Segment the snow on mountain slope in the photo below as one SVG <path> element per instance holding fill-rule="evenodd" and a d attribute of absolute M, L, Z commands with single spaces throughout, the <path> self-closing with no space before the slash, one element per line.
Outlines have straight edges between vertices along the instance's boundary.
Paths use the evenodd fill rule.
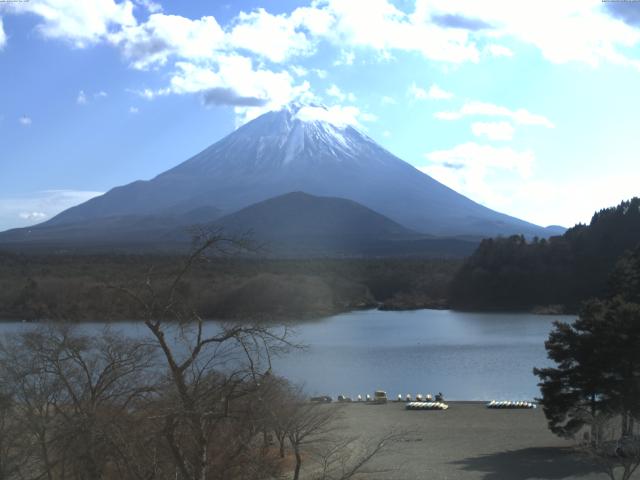
<path fill-rule="evenodd" d="M 66 211 L 46 223 L 50 225 L 79 222 L 102 216 L 179 213 L 206 206 L 217 208 L 228 214 L 254 203 L 293 191 L 300 191 L 315 195 L 346 198 L 360 203 L 415 231 L 438 235 L 492 236 L 519 233 L 530 235 L 548 236 L 544 229 L 532 224 L 488 209 L 446 187 L 395 156 L 349 124 L 345 119 L 335 118 L 331 110 L 320 106 L 295 104 L 281 110 L 267 113 L 253 120 L 186 161 L 148 181 L 138 181 L 112 190 L 105 194 Z"/>

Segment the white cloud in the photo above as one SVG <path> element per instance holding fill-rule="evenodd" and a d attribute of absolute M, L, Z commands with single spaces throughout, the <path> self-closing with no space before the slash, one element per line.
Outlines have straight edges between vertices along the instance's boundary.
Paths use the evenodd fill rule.
<path fill-rule="evenodd" d="M 344 65 L 349 66 L 354 64 L 355 58 L 355 53 L 352 51 L 341 50 L 339 58 L 333 62 L 333 66 L 339 66 Z"/>
<path fill-rule="evenodd" d="M 432 163 L 419 169 L 453 189 L 479 202 L 494 208 L 501 208 L 508 203 L 508 198 L 502 190 L 495 187 L 495 175 L 506 175 L 507 183 L 530 178 L 532 174 L 535 157 L 532 151 L 520 152 L 508 147 L 496 147 L 469 142 L 447 150 L 436 151 L 425 154 L 425 158 Z"/>
<path fill-rule="evenodd" d="M 6 196 L 0 197 L 0 231 L 12 228 L 23 227 L 35 224 L 52 217 L 66 209 L 102 194 L 103 192 L 66 190 L 47 190 L 19 196 Z"/>
<path fill-rule="evenodd" d="M 483 136 L 491 140 L 499 140 L 506 141 L 512 139 L 515 129 L 509 122 L 502 121 L 500 122 L 474 122 L 471 126 L 471 130 L 476 137 L 481 137 Z"/>
<path fill-rule="evenodd" d="M 594 213 L 604 208 L 617 205 L 622 201 L 637 196 L 637 181 L 633 176 L 615 175 L 605 175 L 595 178 L 581 178 L 575 175 L 570 178 L 534 179 L 502 184 L 495 187 L 501 190 L 503 196 L 509 200 L 502 205 L 520 217 L 541 225 L 559 225 L 570 227 L 578 223 L 589 223 Z M 602 188 L 602 185 L 615 185 L 617 188 Z"/>
<path fill-rule="evenodd" d="M 513 51 L 507 47 L 502 45 L 494 44 L 489 44 L 484 50 L 494 57 L 513 57 Z"/>
<path fill-rule="evenodd" d="M 139 109 L 136 107 L 133 106 L 129 107 L 129 113 L 134 114 L 135 114 L 139 113 Z"/>
<path fill-rule="evenodd" d="M 38 29 L 45 37 L 62 39 L 70 41 L 77 47 L 82 48 L 105 39 L 111 27 L 118 27 L 135 25 L 136 21 L 133 15 L 133 4 L 129 0 L 119 3 L 113 0 L 95 0 L 91 2 L 72 0 L 40 0 L 21 3 L 18 12 L 31 12 L 41 17 L 42 22 L 38 25 Z"/>
<path fill-rule="evenodd" d="M 518 152 L 509 147 L 496 147 L 488 145 L 481 145 L 473 142 L 469 142 L 447 150 L 435 151 L 424 155 L 427 159 L 434 163 L 442 165 L 452 169 L 469 169 L 473 170 L 493 168 L 515 171 L 524 177 L 530 176 L 535 158 L 532 152 L 528 151 L 522 152 Z"/>
<path fill-rule="evenodd" d="M 109 40 L 120 47 L 124 55 L 135 69 L 146 69 L 158 65 L 164 65 L 172 55 L 193 61 L 202 61 L 213 60 L 225 46 L 225 33 L 214 17 L 208 16 L 193 20 L 177 15 L 158 14 L 151 14 L 145 23 L 138 25 L 127 26 L 120 31 L 109 35 Z"/>
<path fill-rule="evenodd" d="M 509 149 L 474 145 L 470 147 L 456 147 L 448 152 L 434 152 L 426 157 L 436 154 L 431 164 L 420 168 L 425 173 L 466 196 L 491 208 L 543 226 L 552 225 L 572 226 L 579 222 L 588 223 L 595 212 L 605 207 L 616 205 L 637 195 L 637 178 L 628 175 L 604 174 L 595 178 L 581 177 L 578 171 L 569 178 L 537 178 L 533 174 L 534 155 L 530 152 L 520 152 Z M 615 185 L 617 188 L 602 188 L 602 185 Z M 500 159 L 496 163 L 493 158 Z"/>
<path fill-rule="evenodd" d="M 80 90 L 78 94 L 76 99 L 76 103 L 79 105 L 86 105 L 87 103 L 87 97 L 84 91 L 82 90 Z"/>
<path fill-rule="evenodd" d="M 236 24 L 229 33 L 227 41 L 233 48 L 245 49 L 262 56 L 274 62 L 280 63 L 296 55 L 309 54 L 313 52 L 313 46 L 305 34 L 297 30 L 297 26 L 288 15 L 272 15 L 262 8 L 260 8 L 250 13 L 240 12 L 236 20 Z"/>
<path fill-rule="evenodd" d="M 376 120 L 374 115 L 364 113 L 355 106 L 339 106 L 325 107 L 303 106 L 296 114 L 296 118 L 305 121 L 313 121 L 315 120 L 327 122 L 339 127 L 353 126 L 362 127 L 359 120 L 368 121 Z"/>
<path fill-rule="evenodd" d="M 534 114 L 525 109 L 510 110 L 506 107 L 484 102 L 474 101 L 469 101 L 464 104 L 460 110 L 447 112 L 437 112 L 433 115 L 440 120 L 456 120 L 468 116 L 487 116 L 504 117 L 509 118 L 517 124 L 526 125 L 537 125 L 544 126 L 548 128 L 554 128 L 554 124 L 547 118 L 541 115 Z"/>
<path fill-rule="evenodd" d="M 308 75 L 308 71 L 305 67 L 293 65 L 289 67 L 291 70 L 296 76 L 301 77 Z"/>
<path fill-rule="evenodd" d="M 231 55 L 218 58 L 218 68 L 209 68 L 186 62 L 176 62 L 177 69 L 170 81 L 170 92 L 179 94 L 203 92 L 213 89 L 232 89 L 239 98 L 254 99 L 266 105 L 278 108 L 294 99 L 301 88 L 308 89 L 308 82 L 295 87 L 293 77 L 286 71 L 276 72 L 260 68 L 254 69 L 253 64 L 250 58 L 237 55 Z"/>
<path fill-rule="evenodd" d="M 295 9 L 290 16 L 291 21 L 298 27 L 304 27 L 312 36 L 316 37 L 326 35 L 329 31 L 334 22 L 334 18 L 328 10 L 323 8 L 318 8 L 315 6 L 310 7 L 300 7 Z"/>
<path fill-rule="evenodd" d="M 453 98 L 453 94 L 444 90 L 435 84 L 431 85 L 428 91 L 418 86 L 414 83 L 408 89 L 408 94 L 417 100 L 425 100 L 429 99 L 438 100 L 444 100 Z"/>
<path fill-rule="evenodd" d="M 2 17 L 0 17 L 0 50 L 2 50 L 6 44 L 7 38 L 6 39 L 6 34 L 4 30 L 3 21 Z"/>
<path fill-rule="evenodd" d="M 346 93 L 342 92 L 338 86 L 333 83 L 325 92 L 330 96 L 335 98 L 341 102 L 347 100 L 351 102 L 355 102 L 356 98 L 353 93 Z"/>
<path fill-rule="evenodd" d="M 381 103 L 385 105 L 393 105 L 397 104 L 397 102 L 393 97 L 387 96 L 383 96 L 381 99 Z"/>
<path fill-rule="evenodd" d="M 156 97 L 160 95 L 165 95 L 171 93 L 171 89 L 167 87 L 156 90 L 153 90 L 149 88 L 145 88 L 140 90 L 130 89 L 125 90 L 138 96 L 147 100 L 152 100 Z"/>
<path fill-rule="evenodd" d="M 154 13 L 161 12 L 163 9 L 162 5 L 151 0 L 134 0 L 134 3 L 143 7 L 150 13 Z"/>
<path fill-rule="evenodd" d="M 333 84 L 325 91 L 328 95 L 338 99 L 338 100 L 343 101 L 345 100 L 346 96 L 335 84 Z"/>
<path fill-rule="evenodd" d="M 437 86 L 438 85 L 432 84 L 428 92 L 428 98 L 433 99 L 442 99 L 444 100 L 453 98 L 453 93 L 444 90 Z"/>
<path fill-rule="evenodd" d="M 173 55 L 179 61 L 215 63 L 220 55 L 227 56 L 240 54 L 255 55 L 275 63 L 288 61 L 294 56 L 313 54 L 319 41 L 326 40 L 341 49 L 337 64 L 351 65 L 359 49 L 375 50 L 378 59 L 390 59 L 393 51 L 418 52 L 427 59 L 449 63 L 478 62 L 480 58 L 477 42 L 488 43 L 483 51 L 495 56 L 509 56 L 514 53 L 499 42 L 511 38 L 535 46 L 549 60 L 556 63 L 578 61 L 594 65 L 606 61 L 640 68 L 640 60 L 626 56 L 640 41 L 640 31 L 607 14 L 600 0 L 565 0 L 559 5 L 553 0 L 522 4 L 504 0 L 457 0 L 416 0 L 412 11 L 404 12 L 388 0 L 314 0 L 310 6 L 297 8 L 289 14 L 273 14 L 260 8 L 248 13 L 240 12 L 224 30 L 212 15 L 196 19 L 160 13 L 160 6 L 151 0 L 134 0 L 152 13 L 145 22 L 138 24 L 132 12 L 134 4 L 130 1 L 96 0 L 90 4 L 73 0 L 38 0 L 5 10 L 11 13 L 32 12 L 40 17 L 39 29 L 48 37 L 68 39 L 80 47 L 106 39 L 119 47 L 134 67 L 143 69 L 164 65 Z M 442 18 L 456 18 L 456 24 L 442 22 Z"/>
<path fill-rule="evenodd" d="M 554 63 L 564 63 L 574 61 L 596 66 L 602 61 L 631 65 L 640 69 L 640 62 L 626 57 L 621 52 L 640 43 L 640 31 L 609 15 L 605 11 L 601 0 L 564 0 L 560 2 L 553 0 L 541 0 L 537 2 L 516 2 L 505 0 L 489 0 L 481 2 L 474 0 L 460 0 L 453 2 L 446 0 L 416 0 L 416 10 L 422 11 L 425 15 L 442 14 L 456 15 L 480 20 L 494 27 L 486 32 L 486 37 L 494 40 L 509 37 L 536 47 L 546 59 Z"/>
<path fill-rule="evenodd" d="M 428 94 L 427 91 L 422 88 L 418 87 L 415 83 L 412 83 L 408 90 L 408 94 L 414 98 L 418 100 L 424 100 L 428 98 Z"/>
<path fill-rule="evenodd" d="M 447 120 L 447 121 L 460 119 L 463 116 L 458 112 L 448 112 L 444 111 L 442 112 L 438 112 L 434 113 L 434 117 L 440 120 Z"/>
<path fill-rule="evenodd" d="M 320 8 L 332 16 L 333 21 L 322 36 L 334 44 L 343 47 L 343 51 L 351 51 L 355 48 L 368 48 L 378 51 L 381 59 L 390 58 L 390 50 L 415 51 L 432 60 L 456 63 L 468 61 L 478 61 L 479 55 L 477 48 L 466 30 L 442 28 L 434 24 L 417 9 L 411 14 L 404 13 L 387 0 L 325 0 L 321 3 L 316 3 L 316 8 Z M 345 64 L 344 60 L 340 58 L 336 63 Z"/>
<path fill-rule="evenodd" d="M 321 69 L 313 69 L 313 71 L 317 76 L 318 78 L 323 79 L 327 78 L 328 74 L 329 73 L 325 70 Z"/>
<path fill-rule="evenodd" d="M 95 98 L 105 98 L 109 95 L 104 91 L 98 91 L 100 92 L 96 92 L 94 95 Z"/>
<path fill-rule="evenodd" d="M 23 115 L 18 120 L 21 125 L 25 126 L 29 126 L 32 124 L 32 120 L 31 117 L 24 115 Z"/>
<path fill-rule="evenodd" d="M 18 215 L 20 219 L 35 221 L 40 221 L 47 217 L 47 214 L 46 214 L 42 212 L 22 212 Z"/>
<path fill-rule="evenodd" d="M 386 130 L 382 132 L 382 134 L 384 138 L 388 138 L 392 135 L 390 131 Z"/>

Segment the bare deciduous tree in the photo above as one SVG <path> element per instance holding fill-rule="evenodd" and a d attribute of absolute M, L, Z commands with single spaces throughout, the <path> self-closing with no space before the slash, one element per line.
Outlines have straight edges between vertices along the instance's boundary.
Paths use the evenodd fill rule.
<path fill-rule="evenodd" d="M 585 453 L 601 465 L 611 480 L 629 480 L 640 465 L 640 431 L 637 426 L 625 424 L 628 420 L 619 416 L 601 414 L 591 428 L 599 433 L 595 438 L 591 437 L 583 446 Z M 621 431 L 626 432 L 621 435 Z"/>
<path fill-rule="evenodd" d="M 12 386 L 16 400 L 16 415 L 21 426 L 32 437 L 34 454 L 39 459 L 28 467 L 29 472 L 42 471 L 41 475 L 50 478 L 70 476 L 80 479 L 102 479 L 110 466 L 118 460 L 112 433 L 120 420 L 125 418 L 133 401 L 153 391 L 153 381 L 149 367 L 152 363 L 152 348 L 148 346 L 108 332 L 96 337 L 77 335 L 68 325 L 27 331 L 3 343 L 0 364 L 3 380 Z"/>
<path fill-rule="evenodd" d="M 292 348 L 287 327 L 260 322 L 206 322 L 190 305 L 183 279 L 211 248 L 222 254 L 243 244 L 219 235 L 210 235 L 193 251 L 166 288 L 157 288 L 151 271 L 141 287 L 113 287 L 136 305 L 144 320 L 144 333 L 132 339 L 108 330 L 89 336 L 68 325 L 42 326 L 0 340 L 0 480 L 166 480 L 274 480 L 286 477 L 288 443 L 295 458 L 294 479 L 300 479 L 303 458 L 309 460 L 305 465 L 305 476 L 326 480 L 353 478 L 392 438 L 371 444 L 357 442 L 355 438 L 343 439 L 337 434 L 338 407 L 308 403 L 301 391 L 272 373 L 271 357 Z M 278 448 L 272 448 L 272 434 L 278 441 Z M 159 284 L 167 286 L 166 277 Z"/>

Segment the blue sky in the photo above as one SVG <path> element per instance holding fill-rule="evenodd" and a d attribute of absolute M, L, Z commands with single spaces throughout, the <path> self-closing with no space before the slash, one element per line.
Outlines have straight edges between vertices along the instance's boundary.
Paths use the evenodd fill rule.
<path fill-rule="evenodd" d="M 515 2 L 508 0 L 356 0 L 195 2 L 135 0 L 33 0 L 0 4 L 0 229 L 31 225 L 117 185 L 150 178 L 190 157 L 257 115 L 295 100 L 324 103 L 339 120 L 354 124 L 393 153 L 469 197 L 492 208 L 542 225 L 587 222 L 594 211 L 639 194 L 640 96 L 637 92 L 640 76 L 640 3 L 581 0 Z"/>

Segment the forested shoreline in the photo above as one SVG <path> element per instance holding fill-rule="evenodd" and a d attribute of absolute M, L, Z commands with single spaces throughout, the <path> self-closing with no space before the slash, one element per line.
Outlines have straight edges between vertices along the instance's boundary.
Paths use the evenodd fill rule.
<path fill-rule="evenodd" d="M 559 237 L 527 240 L 522 235 L 483 240 L 476 251 L 466 259 L 382 258 L 269 259 L 265 258 L 217 256 L 197 265 L 180 286 L 180 294 L 206 318 L 232 319 L 249 318 L 304 319 L 369 308 L 400 310 L 427 308 L 449 308 L 480 311 L 528 311 L 552 314 L 578 312 L 583 302 L 591 298 L 609 296 L 612 289 L 612 273 L 637 260 L 633 253 L 640 240 L 640 199 L 636 198 L 597 212 L 589 225 L 578 224 Z M 61 254 L 49 255 L 0 253 L 0 320 L 58 318 L 75 321 L 134 320 L 141 316 L 115 287 L 153 280 L 160 285 L 173 275 L 183 257 L 164 255 L 81 255 Z"/>
<path fill-rule="evenodd" d="M 452 281 L 449 301 L 454 308 L 464 310 L 514 310 L 527 311 L 546 306 L 553 306 L 552 310 L 576 313 L 583 302 L 594 297 L 609 297 L 613 289 L 611 274 L 617 269 L 624 269 L 625 262 L 633 261 L 631 253 L 640 243 L 640 198 L 634 198 L 619 205 L 595 213 L 589 225 L 580 224 L 568 230 L 564 235 L 547 239 L 534 239 L 530 241 L 521 236 L 483 240 L 474 254 L 466 260 Z"/>
<path fill-rule="evenodd" d="M 453 259 L 333 259 L 281 260 L 250 258 L 217 258 L 196 264 L 188 277 L 181 282 L 179 292 L 204 318 L 255 318 L 302 319 L 367 308 L 405 309 L 422 308 L 442 308 L 448 305 L 448 287 L 462 261 Z M 183 263 L 183 257 L 140 255 L 27 255 L 0 253 L 0 320 L 59 318 L 72 321 L 131 320 L 140 318 L 140 312 L 119 292 L 118 286 L 139 284 L 151 279 L 162 287 Z"/>

